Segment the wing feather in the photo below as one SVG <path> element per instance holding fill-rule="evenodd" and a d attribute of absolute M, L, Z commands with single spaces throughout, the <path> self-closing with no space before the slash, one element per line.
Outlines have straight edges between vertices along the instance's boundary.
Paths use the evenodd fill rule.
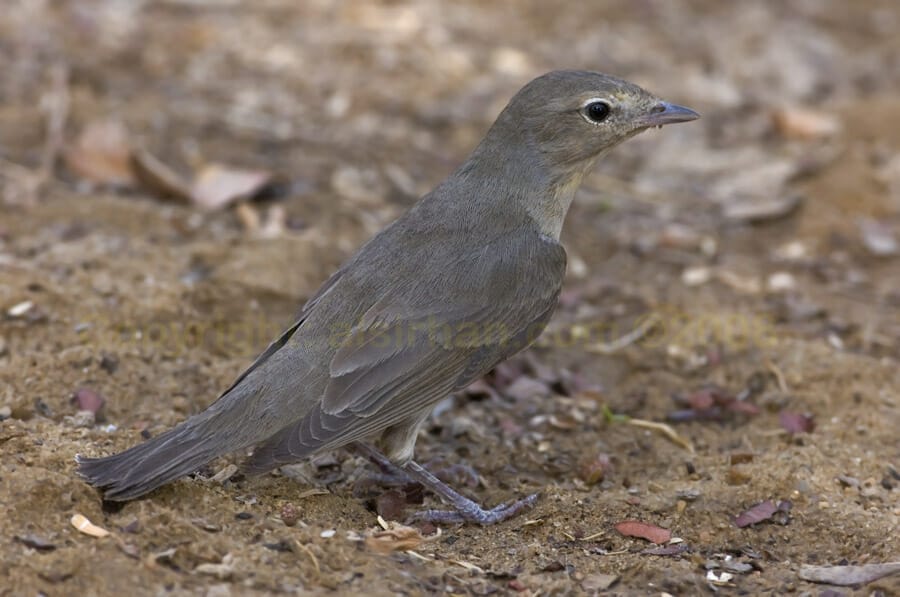
<path fill-rule="evenodd" d="M 425 294 L 420 305 L 413 303 L 408 290 L 380 298 L 348 335 L 331 359 L 329 377 L 321 402 L 311 409 L 304 418 L 290 425 L 255 452 L 248 469 L 257 472 L 294 461 L 321 450 L 331 449 L 366 438 L 421 414 L 455 390 L 460 389 L 530 343 L 545 326 L 556 305 L 565 268 L 565 253 L 560 245 L 533 239 L 540 247 L 529 246 L 531 262 L 508 258 L 513 251 L 508 248 L 492 259 L 479 250 L 479 257 L 490 262 L 479 269 L 473 266 L 473 274 L 493 273 L 494 277 L 482 276 L 482 292 L 462 293 L 454 285 L 472 286 L 472 280 L 451 277 L 436 291 L 455 298 L 452 307 L 435 298 L 435 291 Z"/>

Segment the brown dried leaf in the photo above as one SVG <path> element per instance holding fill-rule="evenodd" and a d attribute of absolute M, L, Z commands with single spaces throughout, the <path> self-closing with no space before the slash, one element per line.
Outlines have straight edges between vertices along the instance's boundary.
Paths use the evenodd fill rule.
<path fill-rule="evenodd" d="M 132 186 L 135 181 L 129 162 L 131 154 L 131 147 L 127 130 L 121 122 L 116 120 L 98 120 L 87 124 L 73 145 L 65 151 L 65 161 L 68 168 L 77 176 L 95 183 L 120 186 Z"/>
<path fill-rule="evenodd" d="M 71 396 L 71 402 L 75 404 L 80 411 L 89 411 L 97 415 L 104 405 L 106 400 L 102 395 L 88 388 L 80 388 Z"/>
<path fill-rule="evenodd" d="M 198 173 L 191 187 L 190 194 L 194 204 L 204 209 L 211 210 L 221 209 L 238 200 L 251 198 L 257 194 L 271 182 L 272 176 L 269 172 L 258 170 L 245 170 L 232 168 L 218 164 L 208 164 Z"/>
<path fill-rule="evenodd" d="M 773 123 L 777 131 L 784 137 L 793 139 L 810 140 L 832 136 L 840 130 L 841 124 L 837 117 L 831 114 L 805 107 L 794 106 L 778 109 L 772 115 Z"/>
<path fill-rule="evenodd" d="M 615 529 L 621 534 L 625 536 L 642 538 L 657 544 L 666 543 L 671 539 L 672 535 L 671 531 L 651 524 L 633 520 L 627 520 L 616 524 Z"/>
<path fill-rule="evenodd" d="M 175 199 L 181 202 L 189 202 L 191 198 L 191 191 L 187 182 L 182 176 L 144 149 L 136 149 L 131 156 L 131 166 L 137 181 L 149 191 L 163 198 Z"/>
<path fill-rule="evenodd" d="M 376 512 L 386 520 L 400 520 L 403 516 L 406 506 L 406 496 L 404 492 L 398 489 L 391 489 L 378 496 L 376 500 Z"/>
<path fill-rule="evenodd" d="M 764 521 L 771 519 L 774 514 L 778 511 L 778 506 L 771 500 L 767 500 L 754 506 L 737 516 L 734 520 L 735 525 L 741 528 L 746 527 Z"/>
<path fill-rule="evenodd" d="M 779 413 L 779 421 L 783 428 L 791 434 L 804 433 L 811 433 L 815 428 L 815 422 L 813 416 L 809 414 L 805 414 L 784 410 Z"/>
<path fill-rule="evenodd" d="M 389 525 L 389 528 L 382 530 L 375 530 L 368 534 L 365 540 L 367 547 L 380 554 L 385 555 L 395 551 L 401 551 L 415 549 L 425 540 L 418 529 L 394 523 Z"/>

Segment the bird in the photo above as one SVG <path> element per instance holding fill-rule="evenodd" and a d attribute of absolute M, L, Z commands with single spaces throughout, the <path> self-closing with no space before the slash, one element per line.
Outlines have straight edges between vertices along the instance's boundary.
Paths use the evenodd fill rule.
<path fill-rule="evenodd" d="M 454 490 L 412 459 L 418 432 L 437 404 L 492 370 L 495 366 L 535 342 L 557 306 L 566 269 L 566 252 L 560 241 L 564 220 L 585 174 L 614 146 L 648 129 L 698 119 L 697 111 L 664 101 L 632 83 L 610 75 L 582 70 L 559 70 L 536 77 L 515 94 L 462 165 L 351 256 L 307 301 L 294 320 L 210 406 L 157 436 L 120 453 L 96 459 L 76 455 L 78 474 L 110 501 L 129 501 L 190 473 L 225 454 L 255 448 L 242 470 L 255 476 L 324 451 L 352 447 L 386 468 L 398 470 L 433 491 L 451 509 L 426 511 L 422 517 L 433 521 L 490 524 L 500 522 L 535 504 L 538 494 L 488 509 Z"/>

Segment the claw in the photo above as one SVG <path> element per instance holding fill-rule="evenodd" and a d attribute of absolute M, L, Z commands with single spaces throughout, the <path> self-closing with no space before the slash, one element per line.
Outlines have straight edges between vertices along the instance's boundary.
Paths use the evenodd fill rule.
<path fill-rule="evenodd" d="M 482 525 L 491 525 L 505 520 L 518 514 L 523 510 L 534 505 L 540 495 L 536 493 L 511 503 L 503 503 L 491 509 L 485 509 L 472 500 L 462 495 L 415 462 L 410 461 L 400 468 L 378 451 L 364 443 L 356 443 L 355 449 L 372 460 L 388 475 L 396 477 L 406 476 L 411 480 L 420 483 L 434 493 L 456 510 L 428 510 L 412 515 L 414 520 L 444 523 L 461 523 L 470 522 Z"/>
<path fill-rule="evenodd" d="M 470 522 L 486 526 L 501 522 L 517 515 L 522 511 L 533 506 L 540 495 L 536 493 L 514 502 L 501 504 L 491 509 L 485 509 L 472 502 L 470 507 L 461 508 L 457 510 L 427 510 L 416 513 L 411 518 L 416 521 L 424 521 L 449 524 Z"/>

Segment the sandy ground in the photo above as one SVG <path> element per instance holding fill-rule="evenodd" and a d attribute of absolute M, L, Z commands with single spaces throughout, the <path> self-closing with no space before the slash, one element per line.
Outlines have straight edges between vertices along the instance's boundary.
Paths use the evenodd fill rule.
<path fill-rule="evenodd" d="M 900 404 L 900 125 L 900 10 L 895 2 L 495 2 L 159 1 L 19 2 L 0 17 L 0 203 L 0 595 L 317 594 L 705 594 L 890 595 L 900 591 L 896 575 L 845 587 L 811 583 L 800 577 L 809 566 L 864 565 L 900 561 Z M 111 506 L 75 476 L 73 456 L 113 453 L 167 428 L 212 402 L 344 258 L 458 165 L 514 90 L 539 73 L 569 66 L 619 74 L 704 114 L 699 122 L 647 133 L 614 151 L 584 184 L 563 235 L 571 259 L 561 307 L 541 343 L 439 408 L 420 436 L 416 456 L 468 494 L 489 505 L 540 491 L 537 507 L 496 527 L 399 525 L 435 499 L 413 487 L 387 488 L 361 459 L 340 451 L 259 479 L 212 479 L 244 456 L 235 455 L 133 503 Z M 123 148 L 142 148 L 187 178 L 218 163 L 275 177 L 262 199 L 212 210 L 162 196 L 158 186 L 132 177 Z M 615 530 L 626 519 L 670 530 L 675 542 L 660 547 Z M 741 528 L 735 517 L 767 499 L 786 510 Z M 112 533 L 102 539 L 77 531 L 69 521 L 77 513 Z M 637 329 L 648 333 L 611 351 L 600 345 Z M 633 424 L 634 420 L 670 422 L 678 437 Z M 106 399 L 98 414 L 84 413 L 97 394 Z M 78 135 L 107 126 L 99 141 Z"/>

